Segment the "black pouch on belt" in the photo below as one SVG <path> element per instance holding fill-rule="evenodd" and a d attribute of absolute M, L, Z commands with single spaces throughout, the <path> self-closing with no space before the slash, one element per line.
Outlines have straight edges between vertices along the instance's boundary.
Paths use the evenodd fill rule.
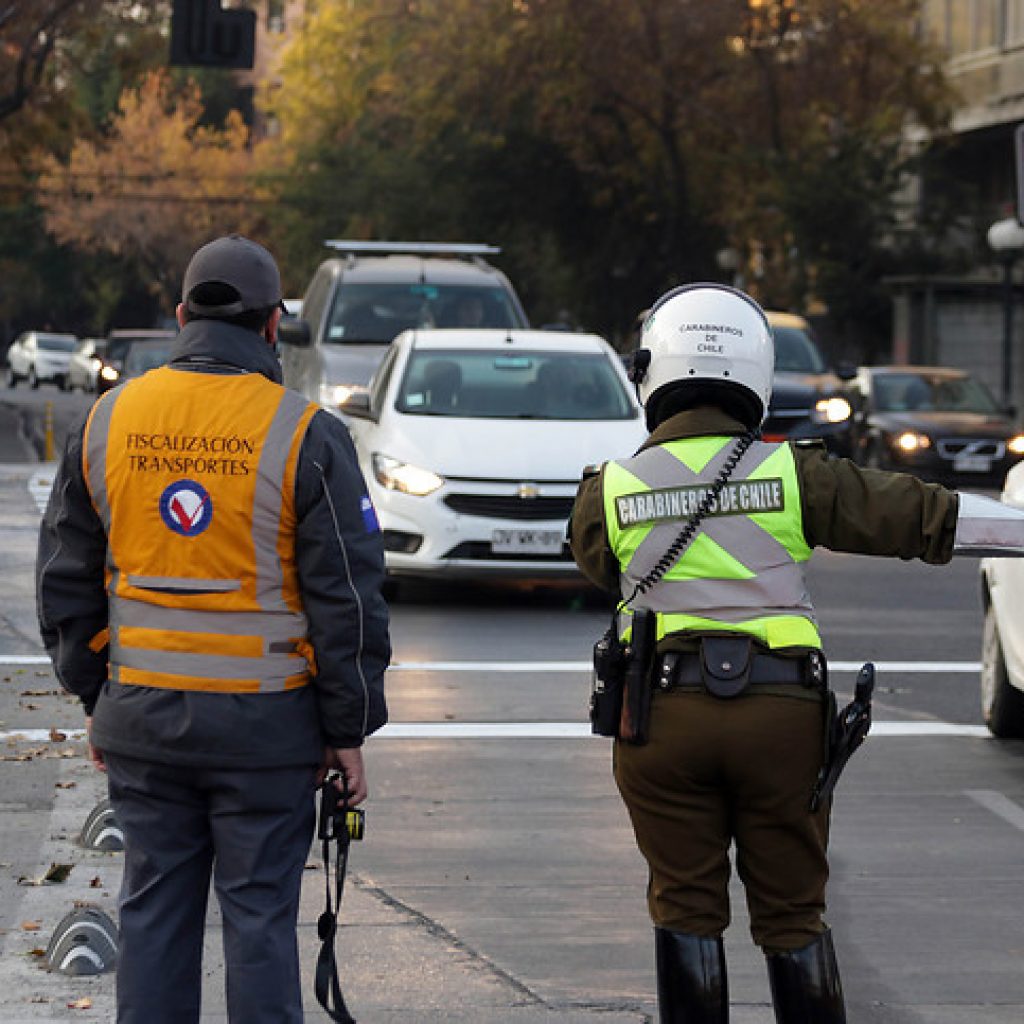
<path fill-rule="evenodd" d="M 752 648 L 751 638 L 728 636 L 712 637 L 706 636 L 701 639 L 701 672 L 703 684 L 709 693 L 720 698 L 732 698 L 742 693 L 749 685 Z"/>

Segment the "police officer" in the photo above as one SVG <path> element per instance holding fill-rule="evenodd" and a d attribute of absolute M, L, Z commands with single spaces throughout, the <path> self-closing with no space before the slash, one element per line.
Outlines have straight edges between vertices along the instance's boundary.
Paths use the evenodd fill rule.
<path fill-rule="evenodd" d="M 274 347 L 282 305 L 278 268 L 267 249 L 238 235 L 218 238 L 196 251 L 186 271 L 178 319 L 182 327 L 169 363 L 102 396 L 67 443 L 41 527 L 37 570 L 40 629 L 62 685 L 83 701 L 93 761 L 108 773 L 110 797 L 126 841 L 116 996 L 120 1024 L 186 1024 L 199 1020 L 204 921 L 211 874 L 222 912 L 228 1018 L 239 1024 L 299 1024 L 303 1019 L 296 932 L 301 877 L 312 839 L 315 785 L 328 766 L 340 769 L 355 805 L 368 792 L 360 746 L 386 719 L 382 677 L 390 655 L 380 532 L 344 424 L 283 386 Z"/>
<path fill-rule="evenodd" d="M 959 508 L 956 493 L 905 475 L 865 470 L 827 455 L 822 444 L 765 443 L 756 438 L 772 391 L 773 341 L 764 313 L 749 296 L 725 286 L 700 284 L 673 289 L 657 302 L 643 327 L 634 373 L 651 435 L 633 459 L 609 463 L 581 483 L 571 523 L 571 546 L 581 570 L 596 584 L 621 595 L 625 611 L 646 607 L 657 613 L 649 742 L 644 745 L 614 743 L 614 774 L 651 876 L 647 898 L 654 925 L 660 1019 L 667 1024 L 717 1024 L 728 1020 L 727 978 L 722 935 L 729 922 L 730 844 L 745 891 L 753 939 L 765 952 L 778 1024 L 834 1024 L 845 1021 L 844 1001 L 831 934 L 824 922 L 830 802 L 811 813 L 810 797 L 823 759 L 825 675 L 818 627 L 801 568 L 814 547 L 943 563 L 952 556 Z M 682 552 L 672 546 L 716 479 L 722 488 Z M 625 637 L 630 619 L 620 613 L 618 626 Z"/>

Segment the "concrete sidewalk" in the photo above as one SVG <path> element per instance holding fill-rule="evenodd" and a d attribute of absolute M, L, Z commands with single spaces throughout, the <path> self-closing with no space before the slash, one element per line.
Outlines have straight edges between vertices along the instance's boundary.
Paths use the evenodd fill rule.
<path fill-rule="evenodd" d="M 438 924 L 388 894 L 360 869 L 361 844 L 353 844 L 337 945 L 344 996 L 356 1020 L 386 1024 L 500 1022 L 512 1024 L 636 1024 L 651 1019 L 652 1006 L 552 1004 Z M 71 977 L 47 971 L 42 953 L 57 922 L 76 905 L 93 905 L 116 919 L 116 896 L 121 867 L 121 854 L 87 850 L 76 842 L 86 813 L 105 796 L 105 781 L 81 756 L 82 744 L 64 744 L 59 753 L 66 754 L 36 878 L 41 878 L 52 864 L 74 865 L 65 884 L 26 887 L 17 913 L 21 925 L 0 938 L 0 1019 L 7 1024 L 56 1021 L 111 1021 L 114 1017 L 114 978 L 110 974 L 93 977 Z M 319 944 L 315 923 L 324 906 L 324 876 L 319 844 L 313 845 L 304 882 L 299 927 L 307 1021 L 328 1021 L 315 1002 L 312 979 Z M 227 1021 L 224 1009 L 220 919 L 213 899 L 205 937 L 203 1022 Z"/>

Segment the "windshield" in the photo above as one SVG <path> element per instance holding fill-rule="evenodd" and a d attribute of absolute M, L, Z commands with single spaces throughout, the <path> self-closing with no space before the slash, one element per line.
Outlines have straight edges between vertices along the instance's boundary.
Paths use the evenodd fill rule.
<path fill-rule="evenodd" d="M 410 414 L 507 419 L 521 418 L 588 421 L 629 419 L 635 416 L 635 408 L 608 358 L 603 355 L 556 352 L 502 352 L 471 350 L 432 350 L 414 352 L 406 369 L 395 405 L 399 411 Z"/>
<path fill-rule="evenodd" d="M 169 360 L 171 344 L 155 344 L 143 343 L 128 346 L 127 352 L 123 354 L 125 376 L 138 376 L 150 370 L 163 365 Z"/>
<path fill-rule="evenodd" d="M 72 336 L 55 336 L 39 335 L 37 339 L 38 348 L 46 350 L 55 351 L 72 352 L 76 346 L 77 342 L 76 338 Z"/>
<path fill-rule="evenodd" d="M 402 331 L 410 328 L 463 327 L 509 328 L 526 326 L 516 311 L 506 291 L 499 287 L 482 287 L 410 283 L 343 284 L 337 292 L 325 335 L 327 343 L 388 343 Z"/>
<path fill-rule="evenodd" d="M 947 376 L 907 373 L 877 375 L 874 384 L 876 409 L 886 412 L 931 411 L 996 414 L 1000 412 L 997 403 L 982 383 L 971 376 Z"/>
<path fill-rule="evenodd" d="M 808 373 L 825 373 L 826 366 L 815 344 L 801 328 L 776 326 L 772 328 L 775 352 L 775 370 Z"/>

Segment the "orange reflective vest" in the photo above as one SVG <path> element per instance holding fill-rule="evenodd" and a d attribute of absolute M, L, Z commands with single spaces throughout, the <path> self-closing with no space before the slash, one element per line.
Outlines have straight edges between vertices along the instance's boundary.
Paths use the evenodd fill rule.
<path fill-rule="evenodd" d="M 317 406 L 257 373 L 226 375 L 161 367 L 103 396 L 94 406 L 86 425 L 83 454 L 85 480 L 108 537 L 105 579 L 109 603 L 109 629 L 93 642 L 98 650 L 108 640 L 110 677 L 115 682 L 177 689 L 243 693 L 274 692 L 306 685 L 315 670 L 298 586 L 294 546 L 294 482 L 300 445 Z"/>

